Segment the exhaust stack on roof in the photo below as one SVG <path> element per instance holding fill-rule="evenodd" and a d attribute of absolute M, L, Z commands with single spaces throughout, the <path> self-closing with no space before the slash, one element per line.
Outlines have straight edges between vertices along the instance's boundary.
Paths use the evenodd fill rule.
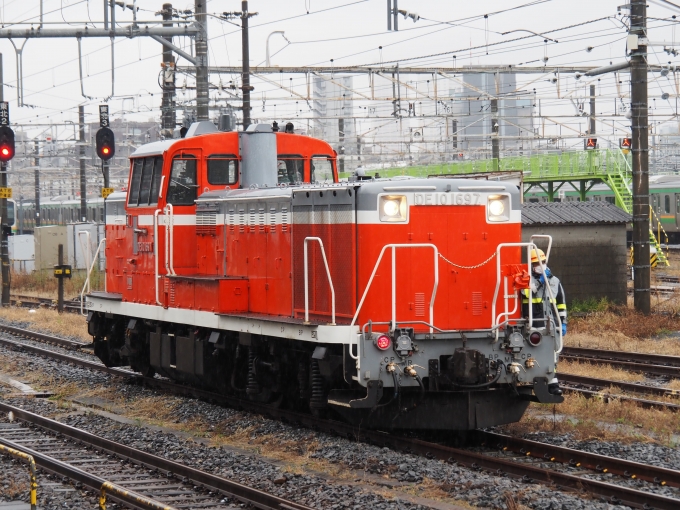
<path fill-rule="evenodd" d="M 245 132 L 239 133 L 239 149 L 242 160 L 241 165 L 241 188 L 248 188 L 253 185 L 260 187 L 276 187 L 278 184 L 277 155 L 276 134 L 272 131 L 272 127 L 266 124 L 251 124 Z"/>

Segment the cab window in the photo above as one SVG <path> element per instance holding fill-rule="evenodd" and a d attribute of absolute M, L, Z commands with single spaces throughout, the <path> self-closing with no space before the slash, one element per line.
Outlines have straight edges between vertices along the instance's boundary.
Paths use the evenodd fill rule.
<path fill-rule="evenodd" d="M 128 205 L 133 206 L 141 206 L 154 205 L 158 202 L 159 186 L 162 175 L 162 168 L 163 160 L 161 156 L 155 157 L 139 158 L 134 160 L 132 176 L 128 201 Z"/>
<path fill-rule="evenodd" d="M 311 160 L 310 173 L 310 182 L 334 182 L 332 163 L 332 159 L 328 156 L 313 156 Z"/>
<path fill-rule="evenodd" d="M 128 205 L 135 206 L 138 204 L 140 184 L 141 180 L 144 161 L 144 158 L 134 159 L 132 174 L 130 182 L 129 192 L 128 199 Z"/>
<path fill-rule="evenodd" d="M 236 156 L 232 154 L 227 154 L 221 155 L 210 155 L 207 160 L 207 179 L 209 184 L 214 185 L 232 185 L 238 183 L 238 161 Z"/>
<path fill-rule="evenodd" d="M 157 205 L 158 199 L 160 188 L 160 183 L 162 178 L 163 164 L 163 158 L 159 156 L 154 158 L 154 168 L 153 177 L 151 183 L 151 188 L 149 198 L 149 205 Z"/>
<path fill-rule="evenodd" d="M 301 155 L 285 154 L 280 154 L 277 161 L 278 181 L 279 184 L 290 184 L 299 183 L 304 181 L 304 160 Z"/>
<path fill-rule="evenodd" d="M 194 155 L 185 154 L 180 157 L 176 157 L 173 159 L 167 194 L 167 203 L 174 205 L 193 205 L 197 197 L 197 184 L 196 175 L 197 161 Z"/>

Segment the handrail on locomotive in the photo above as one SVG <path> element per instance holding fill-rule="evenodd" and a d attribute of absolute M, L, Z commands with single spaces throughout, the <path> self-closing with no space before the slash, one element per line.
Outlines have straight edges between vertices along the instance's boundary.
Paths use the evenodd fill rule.
<path fill-rule="evenodd" d="M 308 260 L 308 241 L 315 241 L 319 243 L 331 292 L 332 300 L 332 320 L 330 325 L 336 325 L 336 302 L 335 291 L 328 263 L 324 247 L 323 242 L 319 237 L 306 237 L 304 240 L 304 271 L 305 293 L 305 324 L 309 324 L 309 281 Z"/>

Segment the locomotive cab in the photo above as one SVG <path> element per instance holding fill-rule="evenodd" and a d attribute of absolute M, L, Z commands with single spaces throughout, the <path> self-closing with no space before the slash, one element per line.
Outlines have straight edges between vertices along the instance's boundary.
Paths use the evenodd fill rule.
<path fill-rule="evenodd" d="M 132 157 L 129 192 L 124 203 L 117 194 L 110 199 L 125 211 L 107 224 L 107 261 L 107 292 L 88 295 L 91 306 L 88 321 L 97 354 L 108 365 L 129 365 L 147 375 L 159 374 L 261 402 L 332 414 L 371 427 L 459 430 L 519 421 L 530 400 L 553 402 L 561 400 L 543 389 L 554 372 L 562 338 L 552 321 L 537 325 L 521 316 L 520 291 L 529 286 L 521 253 L 535 245 L 521 242 L 521 203 L 518 188 L 506 183 L 446 178 L 420 179 L 367 179 L 356 182 L 339 182 L 333 149 L 323 141 L 288 133 L 275 133 L 266 125 L 255 125 L 241 133 L 214 133 L 142 146 Z"/>

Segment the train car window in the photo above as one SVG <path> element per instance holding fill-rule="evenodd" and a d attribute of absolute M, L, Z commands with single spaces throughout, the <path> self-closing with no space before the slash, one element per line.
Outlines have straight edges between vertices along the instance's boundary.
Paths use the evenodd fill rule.
<path fill-rule="evenodd" d="M 12 200 L 7 200 L 7 219 L 8 223 L 10 226 L 14 224 L 15 220 L 15 202 Z"/>
<path fill-rule="evenodd" d="M 140 188 L 138 205 L 143 206 L 148 205 L 154 170 L 154 158 L 150 157 L 148 158 L 144 158 L 143 168 Z"/>
<path fill-rule="evenodd" d="M 676 214 L 680 213 L 680 196 L 676 194 Z"/>
<path fill-rule="evenodd" d="M 615 202 L 615 197 L 611 197 L 607 196 L 608 197 L 605 197 L 606 202 L 611 203 L 609 204 L 614 204 Z"/>
<path fill-rule="evenodd" d="M 183 155 L 182 158 L 177 157 L 173 159 L 172 166 L 167 195 L 167 202 L 173 205 L 193 205 L 197 197 L 197 190 L 196 173 L 197 161 L 195 157 L 191 155 Z"/>
<path fill-rule="evenodd" d="M 210 155 L 207 160 L 207 179 L 209 184 L 214 185 L 232 185 L 237 183 L 238 179 L 238 161 L 236 156 L 232 154 L 218 154 L 214 155 Z"/>
<path fill-rule="evenodd" d="M 670 196 L 669 195 L 665 195 L 664 198 L 664 210 L 667 214 L 671 212 Z"/>
<path fill-rule="evenodd" d="M 333 171 L 331 158 L 327 156 L 313 156 L 311 160 L 310 175 L 311 182 L 333 182 Z"/>
<path fill-rule="evenodd" d="M 278 183 L 294 184 L 295 183 L 303 182 L 304 178 L 304 160 L 301 155 L 287 154 L 280 154 L 278 157 L 277 167 L 278 171 Z"/>
<path fill-rule="evenodd" d="M 163 158 L 159 156 L 154 158 L 154 168 L 153 179 L 151 183 L 151 189 L 149 197 L 149 205 L 157 205 L 158 199 L 160 189 L 160 185 L 162 174 Z"/>
<path fill-rule="evenodd" d="M 142 175 L 144 160 L 144 158 L 134 159 L 132 175 L 130 183 L 128 199 L 128 205 L 132 206 L 136 206 L 138 204 L 140 187 Z"/>

